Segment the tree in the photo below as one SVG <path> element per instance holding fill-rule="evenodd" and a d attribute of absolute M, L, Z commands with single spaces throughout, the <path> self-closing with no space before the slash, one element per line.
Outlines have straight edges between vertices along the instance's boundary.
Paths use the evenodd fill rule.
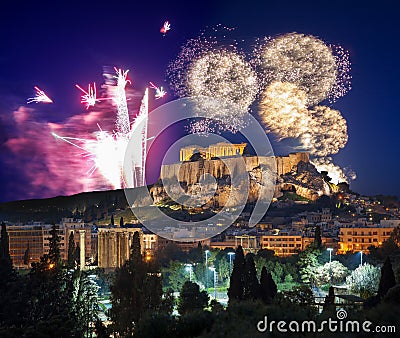
<path fill-rule="evenodd" d="M 12 276 L 13 270 L 13 266 L 11 258 L 9 251 L 9 237 L 7 231 L 6 226 L 4 222 L 2 222 L 1 227 L 0 251 L 0 275 L 3 281 L 7 281 L 8 278 Z"/>
<path fill-rule="evenodd" d="M 360 296 L 366 298 L 376 293 L 378 289 L 378 285 L 380 276 L 380 269 L 372 265 L 368 264 L 364 264 L 354 270 L 351 275 L 346 278 L 346 283 L 351 291 L 360 294 Z"/>
<path fill-rule="evenodd" d="M 110 222 L 111 226 L 114 226 L 114 216 L 112 213 Z"/>
<path fill-rule="evenodd" d="M 123 217 L 120 217 L 120 224 L 119 222 L 121 228 L 122 227 L 124 226 L 124 222 Z"/>
<path fill-rule="evenodd" d="M 381 299 L 382 298 L 387 294 L 388 290 L 396 285 L 396 282 L 391 262 L 389 257 L 387 257 L 381 269 L 381 275 L 379 283 L 378 291 L 378 295 Z"/>
<path fill-rule="evenodd" d="M 23 257 L 24 265 L 29 265 L 30 257 L 30 245 L 28 241 L 27 246 L 27 247 L 24 253 L 24 259 Z"/>
<path fill-rule="evenodd" d="M 186 281 L 183 285 L 180 294 L 178 306 L 178 312 L 183 315 L 196 310 L 203 310 L 208 305 L 209 297 L 206 291 L 200 291 L 199 285 L 190 281 Z"/>
<path fill-rule="evenodd" d="M 267 270 L 264 265 L 261 272 L 260 285 L 260 294 L 262 301 L 266 304 L 270 304 L 274 298 L 277 293 L 277 286 L 274 281 L 271 274 Z"/>
<path fill-rule="evenodd" d="M 69 235 L 68 244 L 67 264 L 67 265 L 69 269 L 71 269 L 75 268 L 75 248 L 74 233 L 72 230 Z"/>
<path fill-rule="evenodd" d="M 58 236 L 58 231 L 57 226 L 53 225 L 50 232 L 49 244 L 49 248 L 48 259 L 51 264 L 55 264 L 56 266 L 60 266 L 62 265 L 62 261 L 60 251 L 60 245 L 61 239 L 59 235 Z"/>
<path fill-rule="evenodd" d="M 247 253 L 246 257 L 243 278 L 243 298 L 247 300 L 254 300 L 260 298 L 260 286 L 259 282 L 257 278 L 257 273 L 254 262 L 253 255 Z"/>
<path fill-rule="evenodd" d="M 315 275 L 315 281 L 317 285 L 322 285 L 327 284 L 331 282 L 334 284 L 339 284 L 343 282 L 350 272 L 344 265 L 339 262 L 335 260 L 335 261 L 325 263 L 324 265 L 317 267 Z"/>
<path fill-rule="evenodd" d="M 239 245 L 235 252 L 235 256 L 230 281 L 230 285 L 228 291 L 229 303 L 233 300 L 243 300 L 244 284 L 244 274 L 245 262 L 243 250 L 241 246 Z"/>
<path fill-rule="evenodd" d="M 321 253 L 320 250 L 316 249 L 311 245 L 299 254 L 299 260 L 298 262 L 300 275 L 302 282 L 308 284 L 312 285 L 315 283 L 315 279 L 316 271 L 319 265 L 320 265 L 318 259 Z"/>
<path fill-rule="evenodd" d="M 322 246 L 321 230 L 320 225 L 317 225 L 315 228 L 315 230 L 314 243 L 313 243 L 316 248 L 320 249 Z"/>
<path fill-rule="evenodd" d="M 111 289 L 111 297 L 112 307 L 110 311 L 110 316 L 113 323 L 114 330 L 123 336 L 128 336 L 133 334 L 135 327 L 143 316 L 148 312 L 158 310 L 161 304 L 162 291 L 161 284 L 161 278 L 155 263 L 145 263 L 141 254 L 140 241 L 139 233 L 135 232 L 132 240 L 131 247 L 130 257 L 120 268 L 116 269 L 115 276 Z"/>
<path fill-rule="evenodd" d="M 165 268 L 163 268 L 163 272 L 164 284 L 166 287 L 170 288 L 174 291 L 178 292 L 181 288 L 186 280 L 188 279 L 188 275 L 185 271 L 184 266 L 181 262 L 175 261 L 171 261 L 169 267 Z"/>

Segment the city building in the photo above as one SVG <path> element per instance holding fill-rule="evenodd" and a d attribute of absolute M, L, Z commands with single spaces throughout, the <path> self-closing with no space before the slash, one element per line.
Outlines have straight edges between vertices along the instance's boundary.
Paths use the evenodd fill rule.
<path fill-rule="evenodd" d="M 341 227 L 339 234 L 339 247 L 338 254 L 344 254 L 348 252 L 358 252 L 362 251 L 367 254 L 369 253 L 368 247 L 373 246 L 380 247 L 383 242 L 389 238 L 394 227 L 378 225 L 372 225 L 370 226 L 359 226 Z"/>
<path fill-rule="evenodd" d="M 15 268 L 29 268 L 31 263 L 40 261 L 40 257 L 49 252 L 49 238 L 51 237 L 50 233 L 52 225 L 39 222 L 35 222 L 25 225 L 7 225 L 7 231 L 9 238 L 9 252 Z M 61 257 L 65 258 L 66 251 L 64 230 L 58 225 L 57 228 L 61 241 L 60 242 L 60 249 Z"/>
<path fill-rule="evenodd" d="M 281 256 L 281 257 L 293 255 L 303 250 L 314 241 L 314 237 L 307 237 L 296 231 L 294 232 L 290 232 L 276 231 L 275 233 L 271 233 L 266 235 L 262 235 L 260 240 L 261 248 L 266 249 L 273 250 L 277 256 Z M 336 245 L 332 238 L 326 237 L 321 237 L 323 244 L 330 247 L 335 247 Z"/>

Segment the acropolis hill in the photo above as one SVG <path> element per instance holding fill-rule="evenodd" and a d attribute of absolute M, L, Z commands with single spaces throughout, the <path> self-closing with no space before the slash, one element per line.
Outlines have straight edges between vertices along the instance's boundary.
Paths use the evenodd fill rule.
<path fill-rule="evenodd" d="M 287 190 L 295 192 L 299 195 L 311 200 L 315 200 L 324 193 L 329 193 L 329 189 L 312 163 L 310 164 L 309 153 L 305 152 L 292 153 L 286 156 L 260 156 L 244 155 L 246 144 L 244 143 L 239 144 L 217 143 L 208 147 L 192 146 L 185 147 L 180 150 L 180 158 L 181 162 L 162 166 L 160 174 L 160 179 L 165 180 L 177 178 L 178 181 L 184 183 L 188 186 L 194 185 L 198 183 L 201 176 L 208 173 L 217 179 L 219 179 L 232 175 L 228 168 L 229 167 L 233 168 L 234 175 L 240 175 L 248 173 L 254 178 L 258 175 L 260 170 L 268 169 L 272 172 L 276 172 L 277 176 L 275 191 L 276 196 L 280 196 L 282 191 Z M 153 198 L 164 196 L 159 187 L 154 187 L 153 192 Z M 242 166 L 244 160 L 245 168 Z"/>

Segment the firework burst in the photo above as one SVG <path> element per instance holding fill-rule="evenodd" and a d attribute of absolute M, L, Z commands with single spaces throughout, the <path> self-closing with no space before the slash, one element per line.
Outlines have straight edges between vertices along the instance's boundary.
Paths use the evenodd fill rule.
<path fill-rule="evenodd" d="M 213 129 L 234 131 L 240 128 L 242 122 L 241 117 L 246 113 L 258 94 L 259 86 L 257 75 L 251 64 L 247 62 L 243 53 L 238 50 L 236 41 L 227 39 L 227 35 L 232 29 L 220 26 L 213 30 L 211 36 L 203 32 L 198 38 L 188 40 L 175 60 L 168 65 L 167 74 L 172 89 L 180 97 L 201 97 L 205 99 L 199 99 L 199 109 L 204 112 L 212 118 L 220 117 L 216 123 L 221 125 Z M 207 104 L 207 97 L 218 98 L 223 106 L 235 104 L 238 108 L 234 114 L 224 107 Z M 211 124 L 205 122 L 195 122 L 193 130 L 201 129 Z M 216 36 L 223 34 L 221 39 Z"/>
<path fill-rule="evenodd" d="M 312 117 L 306 106 L 307 98 L 306 93 L 294 84 L 290 83 L 277 81 L 272 83 L 266 88 L 261 96 L 259 107 L 259 114 L 268 131 L 276 133 L 280 139 L 291 137 L 298 138 L 309 132 Z"/>
<path fill-rule="evenodd" d="M 341 46 L 333 49 L 322 41 L 313 36 L 295 33 L 290 33 L 273 38 L 266 38 L 258 42 L 255 53 L 255 64 L 259 67 L 262 78 L 262 82 L 267 85 L 274 81 L 288 82 L 296 84 L 299 88 L 307 93 L 307 106 L 311 106 L 320 102 L 329 97 L 335 99 L 345 94 L 349 85 L 350 77 L 348 76 L 349 66 L 348 55 Z"/>
<path fill-rule="evenodd" d="M 337 110 L 332 109 L 324 106 L 315 106 L 311 112 L 312 117 L 310 125 L 310 138 L 309 142 L 310 146 L 310 154 L 317 156 L 326 156 L 338 153 L 340 149 L 344 147 L 348 141 L 347 124 L 341 113 Z"/>

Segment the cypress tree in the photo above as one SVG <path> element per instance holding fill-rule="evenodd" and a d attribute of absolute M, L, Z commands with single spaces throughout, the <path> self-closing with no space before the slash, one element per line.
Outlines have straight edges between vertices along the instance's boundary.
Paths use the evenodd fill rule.
<path fill-rule="evenodd" d="M 245 261 L 243 285 L 244 287 L 243 298 L 247 300 L 254 300 L 260 298 L 260 286 L 259 282 L 257 278 L 257 274 L 253 256 L 252 254 L 247 254 Z"/>
<path fill-rule="evenodd" d="M 49 239 L 49 251 L 48 256 L 49 262 L 58 266 L 62 265 L 62 263 L 60 251 L 60 245 L 61 239 L 59 235 L 57 230 L 58 230 L 54 224 L 50 232 L 51 237 Z"/>
<path fill-rule="evenodd" d="M 123 217 L 120 217 L 120 227 L 123 227 L 124 226 L 124 222 Z"/>
<path fill-rule="evenodd" d="M 7 231 L 6 226 L 4 222 L 2 222 L 1 227 L 0 251 L 0 276 L 2 276 L 2 279 L 7 279 L 7 277 L 10 277 L 13 271 L 13 267 L 11 258 L 9 250 L 9 237 Z"/>
<path fill-rule="evenodd" d="M 243 250 L 241 246 L 239 245 L 235 252 L 235 256 L 233 264 L 233 267 L 230 279 L 230 285 L 228 291 L 229 302 L 235 300 L 239 300 L 243 299 L 244 285 L 244 272 L 245 262 Z"/>
<path fill-rule="evenodd" d="M 110 220 L 111 226 L 114 226 L 114 215 L 111 215 L 111 222 Z"/>
<path fill-rule="evenodd" d="M 74 237 L 74 233 L 75 232 L 71 231 L 69 236 L 68 243 L 68 251 L 67 262 L 68 268 L 73 269 L 75 266 L 75 246 Z"/>
<path fill-rule="evenodd" d="M 322 246 L 321 229 L 319 225 L 317 225 L 315 229 L 314 244 L 315 247 L 319 249 L 319 248 L 323 247 Z"/>
<path fill-rule="evenodd" d="M 389 289 L 395 286 L 396 282 L 391 262 L 389 257 L 387 257 L 381 269 L 381 276 L 378 289 L 378 295 L 381 299 L 385 296 Z"/>
<path fill-rule="evenodd" d="M 272 277 L 271 273 L 268 272 L 265 266 L 262 269 L 261 273 L 260 282 L 260 290 L 261 298 L 265 304 L 270 304 L 277 293 L 277 286 L 274 281 Z"/>
<path fill-rule="evenodd" d="M 30 245 L 28 241 L 27 246 L 27 247 L 24 253 L 24 263 L 25 265 L 29 265 L 30 255 Z"/>

